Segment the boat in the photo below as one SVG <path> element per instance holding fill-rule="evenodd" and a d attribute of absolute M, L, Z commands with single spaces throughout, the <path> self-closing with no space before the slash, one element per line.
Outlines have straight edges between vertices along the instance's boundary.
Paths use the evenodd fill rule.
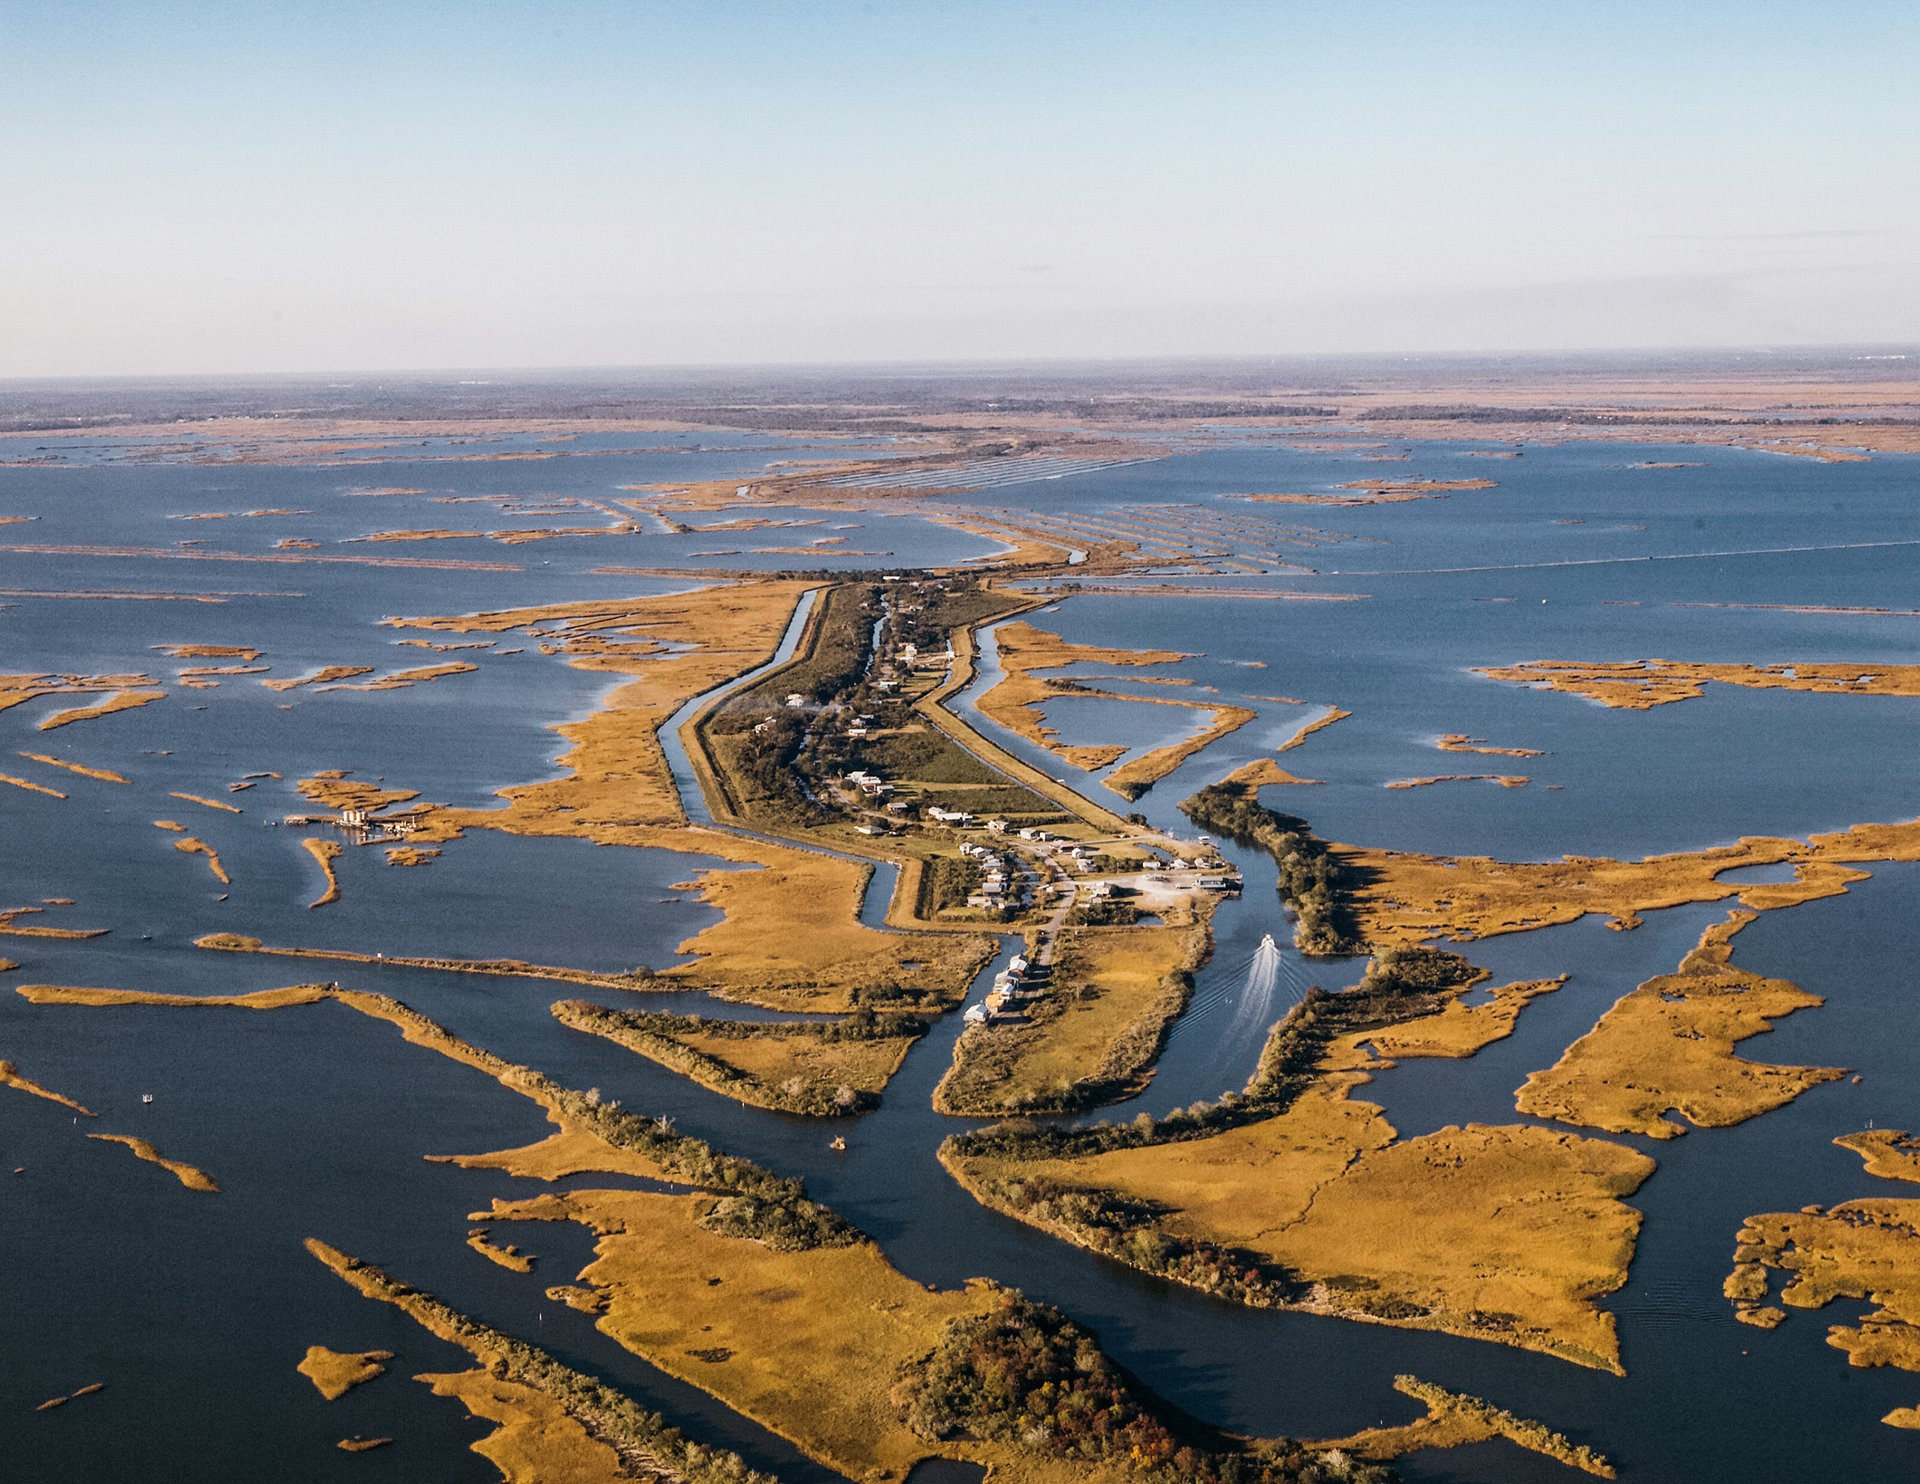
<path fill-rule="evenodd" d="M 142 1102 L 149 1105 L 154 1102 L 154 1096 L 150 1093 L 146 1093 L 142 1095 Z"/>
<path fill-rule="evenodd" d="M 829 1148 L 834 1151 L 839 1152 L 845 1151 L 848 1147 L 846 1138 L 843 1136 L 837 1136 L 830 1141 Z"/>

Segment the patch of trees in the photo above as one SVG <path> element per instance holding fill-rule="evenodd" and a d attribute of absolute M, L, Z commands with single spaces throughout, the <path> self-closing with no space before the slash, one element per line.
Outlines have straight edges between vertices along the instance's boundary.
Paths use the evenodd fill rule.
<path fill-rule="evenodd" d="M 516 1082 L 538 1089 L 565 1117 L 584 1126 L 611 1146 L 632 1152 L 657 1164 L 667 1177 L 717 1193 L 720 1198 L 701 1216 L 701 1225 L 726 1234 L 751 1238 L 779 1250 L 852 1245 L 864 1240 L 862 1234 L 836 1214 L 808 1199 L 803 1182 L 773 1174 L 749 1161 L 721 1153 L 698 1138 L 675 1131 L 669 1121 L 641 1118 L 593 1090 L 580 1092 L 564 1088 L 530 1069 L 520 1069 Z"/>
<path fill-rule="evenodd" d="M 854 743 L 863 765 L 889 779 L 910 780 L 919 783 L 995 787 L 1006 783 L 1000 775 L 991 771 L 944 734 L 924 725 L 914 730 L 889 732 Z M 1019 797 L 1030 810 L 1037 804 L 1051 808 L 1035 796 L 1021 790 Z"/>
<path fill-rule="evenodd" d="M 1382 950 L 1375 955 L 1356 989 L 1361 992 L 1381 992 L 1401 995 L 1448 990 L 1466 986 L 1488 976 L 1488 972 L 1473 964 L 1462 955 L 1445 950 L 1409 945 L 1396 945 Z"/>
<path fill-rule="evenodd" d="M 850 1245 L 862 1238 L 835 1213 L 810 1201 L 784 1199 L 755 1193 L 718 1197 L 697 1217 L 700 1227 L 718 1234 L 757 1241 L 776 1251 L 802 1251 Z"/>
<path fill-rule="evenodd" d="M 931 916 L 952 908 L 964 906 L 969 896 L 979 890 L 984 879 L 981 869 L 972 859 L 959 856 L 939 855 L 930 860 L 922 876 L 922 897 L 920 912 L 922 916 Z"/>
<path fill-rule="evenodd" d="M 1381 1481 L 1393 1477 L 1378 1466 L 1317 1454 L 1287 1442 L 1249 1447 L 1189 1425 L 1184 1436 L 1159 1415 L 1126 1375 L 1103 1354 L 1094 1336 L 1056 1310 L 1006 1291 L 993 1311 L 952 1320 L 932 1354 L 903 1369 L 892 1396 L 909 1428 L 928 1440 L 974 1440 L 1015 1443 L 1058 1458 L 1108 1462 L 1144 1484 L 1319 1484 L 1320 1480 Z"/>
<path fill-rule="evenodd" d="M 1138 922 L 1141 914 L 1136 904 L 1117 895 L 1104 898 L 1079 901 L 1068 915 L 1067 924 L 1071 926 L 1129 926 Z"/>
<path fill-rule="evenodd" d="M 870 658 L 873 629 L 882 612 L 880 589 L 875 584 L 840 582 L 827 589 L 818 601 L 801 654 L 728 702 L 713 722 L 717 730 L 732 731 L 747 729 L 794 692 L 817 704 L 831 701 L 864 679 Z"/>
<path fill-rule="evenodd" d="M 992 1176 L 979 1183 L 987 1203 L 1037 1224 L 1061 1229 L 1080 1245 L 1158 1277 L 1251 1307 L 1280 1307 L 1299 1295 L 1301 1286 L 1290 1273 L 1254 1254 L 1172 1234 L 1159 1228 L 1160 1207 L 1106 1190 L 1075 1186 L 1046 1177 Z"/>
<path fill-rule="evenodd" d="M 952 633 L 1010 614 L 1024 606 L 1022 600 L 984 586 L 977 577 L 965 575 L 942 579 L 896 585 L 886 639 L 895 648 L 912 642 L 921 652 L 944 651 Z"/>
<path fill-rule="evenodd" d="M 1295 942 L 1303 953 L 1323 956 L 1363 952 L 1366 946 L 1358 934 L 1347 890 L 1346 874 L 1323 841 L 1314 835 L 1305 821 L 1267 808 L 1259 802 L 1256 788 L 1225 782 L 1207 786 L 1181 804 L 1181 809 L 1201 829 L 1267 850 L 1279 867 L 1278 894 L 1296 916 Z"/>
<path fill-rule="evenodd" d="M 829 812 L 808 792 L 795 765 L 807 740 L 807 717 L 796 711 L 779 709 L 764 717 L 764 724 L 716 738 L 710 754 L 736 807 L 750 814 L 765 809 L 795 822 L 821 822 Z"/>

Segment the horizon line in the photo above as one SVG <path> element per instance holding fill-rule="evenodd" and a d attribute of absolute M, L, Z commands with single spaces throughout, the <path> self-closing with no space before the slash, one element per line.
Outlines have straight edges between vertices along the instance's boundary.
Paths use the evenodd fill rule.
<path fill-rule="evenodd" d="M 0 390 L 24 386 L 97 383 L 232 382 L 392 377 L 417 380 L 451 377 L 614 375 L 736 372 L 993 370 L 998 369 L 1237 366 L 1339 362 L 1485 362 L 1566 359 L 1594 360 L 1660 357 L 1760 357 L 1823 354 L 1863 359 L 1920 360 L 1920 341 L 1772 341 L 1748 344 L 1450 350 L 1307 351 L 1076 356 L 981 356 L 929 359 L 914 358 L 818 360 L 607 362 L 601 363 L 134 372 L 73 372 L 0 376 Z"/>

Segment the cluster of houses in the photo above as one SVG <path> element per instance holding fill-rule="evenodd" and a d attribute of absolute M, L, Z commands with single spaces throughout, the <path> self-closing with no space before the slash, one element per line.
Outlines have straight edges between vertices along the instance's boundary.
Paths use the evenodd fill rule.
<path fill-rule="evenodd" d="M 903 669 L 910 672 L 923 668 L 946 668 L 951 666 L 955 658 L 951 645 L 941 654 L 922 654 L 917 645 L 904 642 L 897 651 L 897 663 Z"/>
<path fill-rule="evenodd" d="M 966 1025 L 987 1025 L 999 1020 L 1019 1016 L 1027 1005 L 1045 994 L 1051 969 L 1033 964 L 1023 955 L 1014 957 L 1005 969 L 996 976 L 992 987 L 982 1003 L 971 1006 L 963 1013 Z"/>
<path fill-rule="evenodd" d="M 1015 832 L 1018 838 L 1033 843 L 1048 843 L 1056 841 L 1061 838 L 1045 829 L 1031 827 L 1019 829 Z M 1003 834 L 1011 828 L 1006 820 L 993 819 L 985 822 L 985 829 L 992 833 Z"/>
<path fill-rule="evenodd" d="M 967 898 L 968 907 L 992 910 L 1018 904 L 1022 893 L 1022 882 L 1010 857 L 979 844 L 968 842 L 960 847 L 963 856 L 976 862 L 983 874 L 980 889 Z"/>
<path fill-rule="evenodd" d="M 899 691 L 903 675 L 912 677 L 917 671 L 951 669 L 955 656 L 950 644 L 943 653 L 923 653 L 916 644 L 909 642 L 900 645 L 890 658 L 876 657 L 876 663 L 870 675 L 870 684 L 874 690 L 885 695 L 891 695 Z M 905 608 L 901 612 L 918 612 L 917 606 Z"/>

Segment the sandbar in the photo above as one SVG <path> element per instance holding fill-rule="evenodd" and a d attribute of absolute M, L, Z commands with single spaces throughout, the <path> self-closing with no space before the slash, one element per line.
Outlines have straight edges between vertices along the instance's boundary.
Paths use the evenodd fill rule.
<path fill-rule="evenodd" d="M 86 765 L 39 753 L 21 752 L 20 756 L 82 776 L 101 781 L 129 784 L 130 779 L 115 771 Z"/>
<path fill-rule="evenodd" d="M 8 784 L 23 790 L 35 792 L 61 800 L 67 799 L 69 795 L 56 789 L 2 772 L 0 772 L 0 783 Z"/>
<path fill-rule="evenodd" d="M 1408 778 L 1388 782 L 1383 786 L 1391 790 L 1403 790 L 1445 783 L 1483 781 L 1496 783 L 1506 789 L 1525 787 L 1531 780 L 1525 775 L 1515 775 L 1469 774 L 1471 775 L 1439 775 Z"/>
<path fill-rule="evenodd" d="M 1492 745 L 1483 740 L 1460 733 L 1440 735 L 1435 744 L 1440 750 L 1454 752 L 1526 758 L 1546 755 L 1542 750 L 1520 747 L 1501 747 Z"/>
<path fill-rule="evenodd" d="M 192 835 L 187 835 L 172 842 L 173 848 L 180 852 L 204 857 L 217 880 L 223 885 L 231 885 L 231 879 L 224 867 L 217 852 L 210 846 Z"/>
<path fill-rule="evenodd" d="M 94 705 L 64 709 L 42 719 L 38 724 L 38 730 L 47 731 L 78 722 L 137 708 L 165 698 L 165 690 L 128 690 L 115 691 L 108 699 Z"/>
<path fill-rule="evenodd" d="M 183 801 L 192 802 L 203 807 L 218 811 L 236 814 L 242 814 L 243 810 L 231 804 L 186 792 L 170 791 L 169 796 Z"/>
<path fill-rule="evenodd" d="M 260 681 L 261 685 L 271 690 L 283 692 L 308 686 L 327 684 L 371 673 L 373 666 L 331 665 L 322 667 L 302 676 Z"/>
<path fill-rule="evenodd" d="M 1503 1438 L 1599 1478 L 1612 1479 L 1618 1475 L 1610 1462 L 1590 1448 L 1576 1444 L 1541 1423 L 1519 1417 L 1484 1400 L 1454 1392 L 1409 1375 L 1395 1377 L 1395 1389 L 1425 1405 L 1426 1413 L 1411 1423 L 1397 1426 L 1380 1426 L 1343 1438 L 1319 1443 L 1319 1447 L 1342 1450 L 1368 1459 L 1391 1460 L 1419 1450 L 1452 1448 Z"/>
<path fill-rule="evenodd" d="M 313 1383 L 327 1401 L 337 1400 L 350 1390 L 383 1374 L 386 1368 L 385 1363 L 393 1358 L 393 1352 L 382 1350 L 352 1353 L 335 1351 L 319 1345 L 310 1347 L 296 1369 Z"/>
<path fill-rule="evenodd" d="M 1299 785 L 1322 785 L 1324 780 L 1297 777 L 1270 758 L 1260 758 L 1230 773 L 1221 781 L 1226 784 L 1256 790 L 1270 786 Z"/>
<path fill-rule="evenodd" d="M 89 1109 L 77 1101 L 42 1085 L 23 1075 L 12 1061 L 0 1059 L 0 1086 L 6 1086 L 60 1104 L 73 1110 L 81 1116 L 93 1117 L 97 1116 Z"/>
<path fill-rule="evenodd" d="M 325 877 L 325 888 L 322 894 L 308 904 L 309 908 L 318 908 L 339 901 L 340 889 L 334 863 L 344 848 L 339 842 L 319 837 L 303 837 L 300 842 L 301 847 L 309 853 L 320 867 Z"/>
<path fill-rule="evenodd" d="M 202 1193 L 218 1193 L 220 1188 L 216 1180 L 204 1171 L 185 1163 L 162 1156 L 151 1142 L 141 1137 L 117 1134 L 96 1133 L 86 1135 L 90 1139 L 126 1146 L 138 1159 L 157 1165 L 175 1176 L 183 1186 L 190 1190 Z"/>
<path fill-rule="evenodd" d="M 526 1274 L 532 1272 L 536 1261 L 535 1257 L 522 1253 L 514 1244 L 499 1244 L 492 1241 L 489 1228 L 477 1227 L 469 1231 L 466 1241 L 468 1247 L 497 1265 L 517 1273 Z"/>
<path fill-rule="evenodd" d="M 1326 714 L 1301 726 L 1278 750 L 1282 752 L 1293 750 L 1303 745 L 1315 733 L 1350 717 L 1352 713 L 1334 706 Z"/>
<path fill-rule="evenodd" d="M 43 913 L 44 908 L 35 906 L 0 909 L 0 934 L 29 938 L 76 940 L 102 937 L 110 930 L 106 929 L 87 930 L 53 927 L 23 926 L 18 921 L 19 917 Z"/>
<path fill-rule="evenodd" d="M 479 667 L 469 662 L 448 662 L 442 664 L 396 671 L 365 682 L 347 682 L 324 685 L 324 689 L 330 691 L 374 691 L 405 688 L 459 674 L 476 672 Z"/>

